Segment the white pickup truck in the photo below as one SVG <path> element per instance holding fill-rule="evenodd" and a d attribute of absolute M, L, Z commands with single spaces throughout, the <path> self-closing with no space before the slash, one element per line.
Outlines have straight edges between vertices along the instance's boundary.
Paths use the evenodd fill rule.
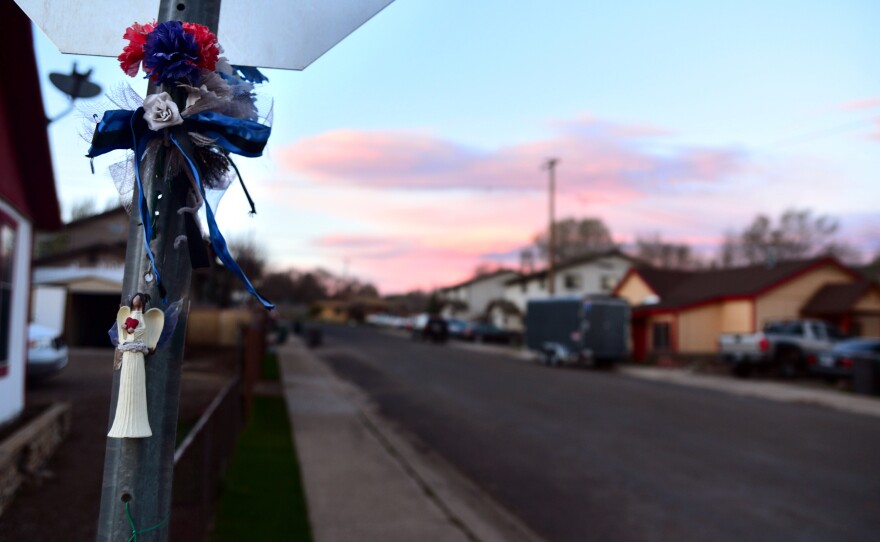
<path fill-rule="evenodd" d="M 792 378 L 805 370 L 810 357 L 831 350 L 835 342 L 843 338 L 834 326 L 822 320 L 785 320 L 768 322 L 762 332 L 745 334 L 722 334 L 719 338 L 719 354 L 722 361 L 729 363 L 734 373 L 740 376 L 747 376 L 756 367 L 762 366 L 774 368 L 781 377 Z"/>

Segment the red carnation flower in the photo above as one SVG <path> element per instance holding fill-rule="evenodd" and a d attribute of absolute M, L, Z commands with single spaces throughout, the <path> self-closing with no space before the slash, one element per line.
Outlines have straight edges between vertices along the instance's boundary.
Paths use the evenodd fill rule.
<path fill-rule="evenodd" d="M 135 77 L 140 69 L 141 62 L 143 61 L 144 55 L 143 47 L 146 40 L 146 36 L 155 28 L 155 22 L 142 25 L 135 23 L 126 29 L 123 38 L 129 40 L 129 44 L 124 47 L 123 51 L 118 57 L 121 67 L 125 73 L 131 77 Z"/>
<path fill-rule="evenodd" d="M 138 319 L 128 317 L 125 321 L 125 325 L 126 329 L 136 329 L 139 323 Z"/>
<path fill-rule="evenodd" d="M 219 57 L 219 50 L 216 35 L 210 31 L 208 27 L 199 24 L 183 22 L 182 25 L 184 30 L 195 38 L 200 50 L 200 57 L 197 63 L 198 67 L 210 71 L 214 71 Z"/>

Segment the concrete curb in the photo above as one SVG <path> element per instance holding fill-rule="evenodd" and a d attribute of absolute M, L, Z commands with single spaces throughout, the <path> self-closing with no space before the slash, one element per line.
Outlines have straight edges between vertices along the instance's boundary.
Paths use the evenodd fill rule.
<path fill-rule="evenodd" d="M 438 455 L 420 446 L 415 438 L 381 417 L 366 395 L 357 388 L 337 378 L 323 362 L 295 339 L 278 349 L 288 410 L 293 422 L 295 444 L 300 460 L 314 538 L 318 542 L 381 540 L 387 542 L 416 540 L 520 541 L 537 541 L 541 539 Z M 380 499 L 368 498 L 375 492 L 382 495 Z"/>

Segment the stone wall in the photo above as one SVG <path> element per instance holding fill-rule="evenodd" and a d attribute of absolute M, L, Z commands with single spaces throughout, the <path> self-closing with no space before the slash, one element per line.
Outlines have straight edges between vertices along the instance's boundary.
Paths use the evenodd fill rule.
<path fill-rule="evenodd" d="M 56 403 L 16 432 L 0 443 L 0 517 L 12 500 L 19 487 L 30 478 L 37 476 L 43 466 L 55 452 L 69 432 L 71 424 L 71 409 L 69 403 Z"/>

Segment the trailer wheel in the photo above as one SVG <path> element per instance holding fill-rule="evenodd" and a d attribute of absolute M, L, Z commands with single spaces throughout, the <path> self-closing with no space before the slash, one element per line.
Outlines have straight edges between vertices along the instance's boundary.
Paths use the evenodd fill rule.
<path fill-rule="evenodd" d="M 554 351 L 549 350 L 545 350 L 539 359 L 539 362 L 543 365 L 554 367 L 558 365 L 558 359 Z"/>

